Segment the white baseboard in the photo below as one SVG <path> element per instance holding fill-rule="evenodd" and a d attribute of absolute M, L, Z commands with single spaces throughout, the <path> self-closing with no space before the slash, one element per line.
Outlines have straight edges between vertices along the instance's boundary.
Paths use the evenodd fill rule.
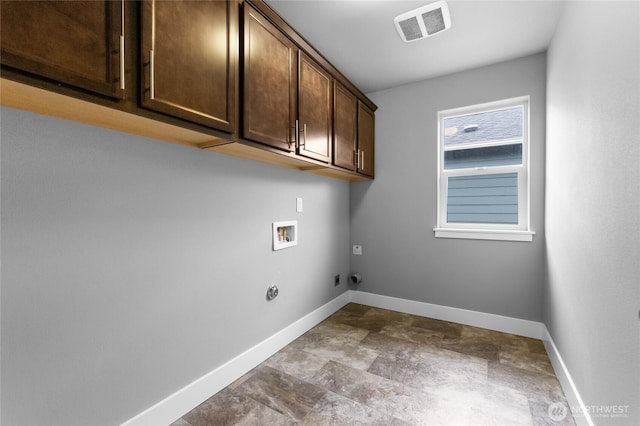
<path fill-rule="evenodd" d="M 122 426 L 148 426 L 169 425 L 183 415 L 251 370 L 323 320 L 350 302 L 349 290 L 334 299 L 229 361 L 159 402 L 121 425 Z"/>
<path fill-rule="evenodd" d="M 352 302 L 431 318 L 452 322 L 513 334 L 539 339 L 543 338 L 544 324 L 538 322 L 457 308 L 427 303 L 357 291 L 351 291 L 350 298 Z"/>
<path fill-rule="evenodd" d="M 346 292 L 217 368 L 122 424 L 121 426 L 148 426 L 169 425 L 183 415 L 251 370 L 323 320 L 350 302 L 422 316 L 524 336 L 543 340 L 553 366 L 569 403 L 573 407 L 580 407 L 583 414 L 587 412 L 573 381 L 544 323 L 473 311 L 351 290 Z M 594 426 L 588 413 L 574 418 L 579 426 Z"/>
<path fill-rule="evenodd" d="M 595 426 L 573 380 L 548 330 L 545 325 L 543 340 L 545 347 L 557 377 L 563 389 L 565 396 L 570 407 L 568 407 L 574 414 L 574 420 L 578 426 Z"/>

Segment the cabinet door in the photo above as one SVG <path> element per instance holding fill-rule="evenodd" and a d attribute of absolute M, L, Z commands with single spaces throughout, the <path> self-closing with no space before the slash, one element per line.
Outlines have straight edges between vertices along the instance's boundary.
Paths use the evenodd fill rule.
<path fill-rule="evenodd" d="M 321 161 L 329 162 L 331 157 L 331 136 L 332 122 L 331 87 L 332 79 L 329 74 L 301 51 L 299 55 L 298 94 L 298 123 L 299 127 L 298 146 L 298 154 Z"/>
<path fill-rule="evenodd" d="M 243 52 L 244 56 L 243 127 L 243 137 L 261 143 L 287 151 L 291 151 L 295 143 L 296 88 L 296 57 L 297 51 L 293 43 L 265 18 L 246 3 L 244 3 L 244 19 Z"/>
<path fill-rule="evenodd" d="M 358 101 L 355 95 L 354 95 L 340 84 L 337 81 L 334 85 L 334 124 L 333 141 L 334 157 L 333 164 L 351 171 L 356 171 L 357 127 Z"/>
<path fill-rule="evenodd" d="M 375 153 L 374 148 L 375 117 L 373 112 L 365 105 L 360 100 L 358 103 L 358 172 L 372 177 L 374 176 Z"/>
<path fill-rule="evenodd" d="M 142 104 L 150 109 L 231 133 L 235 131 L 235 63 L 237 55 L 234 51 L 236 45 L 234 32 L 237 32 L 237 6 L 236 2 L 222 1 L 182 0 L 178 1 L 156 0 L 145 0 L 142 5 L 142 37 L 143 83 Z"/>
<path fill-rule="evenodd" d="M 3 0 L 1 6 L 1 60 L 2 64 L 65 84 L 115 98 L 124 97 L 121 69 L 124 56 L 123 17 L 124 1 L 7 1 Z"/>

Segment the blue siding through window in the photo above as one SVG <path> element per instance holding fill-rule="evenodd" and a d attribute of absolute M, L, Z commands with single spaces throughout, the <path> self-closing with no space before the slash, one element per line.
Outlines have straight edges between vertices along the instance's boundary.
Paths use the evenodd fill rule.
<path fill-rule="evenodd" d="M 518 224 L 518 176 L 516 172 L 508 173 L 462 176 L 448 177 L 447 219 L 448 223 L 481 223 L 504 224 Z"/>

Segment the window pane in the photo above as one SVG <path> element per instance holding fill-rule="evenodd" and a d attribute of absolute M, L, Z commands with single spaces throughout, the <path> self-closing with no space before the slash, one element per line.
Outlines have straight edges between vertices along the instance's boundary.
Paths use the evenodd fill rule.
<path fill-rule="evenodd" d="M 523 120 L 524 110 L 522 106 L 518 106 L 505 109 L 447 118 L 443 119 L 444 131 L 444 144 L 446 147 L 477 142 L 486 142 L 523 137 Z"/>
<path fill-rule="evenodd" d="M 522 143 L 503 145 L 488 147 L 444 151 L 444 169 L 454 169 L 467 168 L 522 164 Z"/>
<path fill-rule="evenodd" d="M 507 173 L 449 177 L 448 182 L 447 215 L 447 223 L 474 223 L 497 224 L 518 224 L 518 173 Z"/>

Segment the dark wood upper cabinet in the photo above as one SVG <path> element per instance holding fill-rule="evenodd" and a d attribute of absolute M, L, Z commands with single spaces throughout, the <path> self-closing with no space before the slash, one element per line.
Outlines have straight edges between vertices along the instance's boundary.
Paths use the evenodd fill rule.
<path fill-rule="evenodd" d="M 1 105 L 32 111 L 185 145 L 341 179 L 366 180 L 374 177 L 374 104 L 263 0 L 0 0 L 0 74 Z"/>
<path fill-rule="evenodd" d="M 287 151 L 293 151 L 296 142 L 295 125 L 297 107 L 296 98 L 297 85 L 296 66 L 297 48 L 285 35 L 262 15 L 245 3 L 244 8 L 243 61 L 243 137 L 247 139 Z"/>
<path fill-rule="evenodd" d="M 64 84 L 114 98 L 124 98 L 124 78 L 122 74 L 124 58 L 124 1 L 8 1 L 2 0 L 1 5 L 1 61 L 4 65 Z"/>
<path fill-rule="evenodd" d="M 334 154 L 333 165 L 374 178 L 375 153 L 374 148 L 375 117 L 373 111 L 342 85 L 336 82 L 334 86 Z"/>
<path fill-rule="evenodd" d="M 331 158 L 332 144 L 332 105 L 331 101 L 332 95 L 332 77 L 314 61 L 300 50 L 299 56 L 298 79 L 298 154 L 321 161 L 329 162 Z"/>
<path fill-rule="evenodd" d="M 164 0 L 145 0 L 141 7 L 142 30 L 141 35 L 142 77 L 142 105 L 150 109 L 230 133 L 235 132 L 236 116 L 236 88 L 237 22 L 238 6 L 236 2 L 191 0 L 170 1 Z"/>
<path fill-rule="evenodd" d="M 358 105 L 358 98 L 339 83 L 335 81 L 334 88 L 334 101 L 333 118 L 334 122 L 333 135 L 333 147 L 334 151 L 333 164 L 339 167 L 352 171 L 356 170 L 357 131 Z"/>
<path fill-rule="evenodd" d="M 304 159 L 310 163 L 305 169 L 318 171 L 323 167 L 334 169 L 337 176 L 374 177 L 374 105 L 320 55 L 289 25 L 262 1 L 252 0 L 243 3 L 243 17 L 244 33 L 242 38 L 243 106 L 242 139 L 279 149 L 299 159 Z"/>
<path fill-rule="evenodd" d="M 358 167 L 357 171 L 362 174 L 372 177 L 374 176 L 375 154 L 374 148 L 375 144 L 374 138 L 375 130 L 375 119 L 374 112 L 365 105 L 362 101 L 358 101 L 358 142 L 357 161 Z"/>

